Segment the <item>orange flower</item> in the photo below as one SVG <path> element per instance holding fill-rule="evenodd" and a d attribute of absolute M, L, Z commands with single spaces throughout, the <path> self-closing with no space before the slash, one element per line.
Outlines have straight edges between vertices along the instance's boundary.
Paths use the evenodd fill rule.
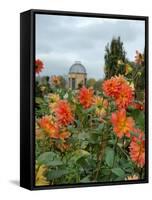
<path fill-rule="evenodd" d="M 133 99 L 133 92 L 131 87 L 127 84 L 123 84 L 122 86 L 121 84 L 121 87 L 120 91 L 115 100 L 116 102 L 116 106 L 117 104 L 118 109 L 125 108 L 126 108 L 132 103 Z"/>
<path fill-rule="evenodd" d="M 71 134 L 69 133 L 71 132 L 65 131 L 64 131 L 60 133 L 60 139 L 64 140 L 65 139 L 69 138 Z"/>
<path fill-rule="evenodd" d="M 48 135 L 49 133 L 50 138 L 59 139 L 63 140 L 63 141 L 68 138 L 69 138 L 71 134 L 69 134 L 71 133 L 65 130 L 60 130 L 59 127 L 53 120 L 50 116 L 46 116 L 42 117 L 42 118 L 38 120 L 38 124 L 40 128 L 44 130 Z"/>
<path fill-rule="evenodd" d="M 102 88 L 103 88 L 104 93 L 108 96 L 113 97 L 116 102 L 116 104 L 118 108 L 119 109 L 123 108 L 127 108 L 132 102 L 134 97 L 134 93 L 132 88 L 128 83 L 123 76 L 119 75 L 119 76 L 112 77 L 111 79 L 104 81 Z"/>
<path fill-rule="evenodd" d="M 60 77 L 59 76 L 55 76 L 55 75 L 51 77 L 51 81 L 52 85 L 57 86 L 61 85 L 60 84 Z"/>
<path fill-rule="evenodd" d="M 65 100 L 59 100 L 56 105 L 54 109 L 55 114 L 58 124 L 62 126 L 63 124 L 63 126 L 67 126 L 68 125 L 74 121 L 74 116 L 73 118 L 72 110 L 69 103 Z"/>
<path fill-rule="evenodd" d="M 42 117 L 42 118 L 38 120 L 38 124 L 40 127 L 41 128 L 48 134 L 50 134 L 48 135 L 52 138 L 56 138 L 55 139 L 59 138 L 59 129 L 57 125 L 52 119 L 50 116 L 46 116 Z"/>
<path fill-rule="evenodd" d="M 114 113 L 112 113 L 111 120 L 113 127 L 113 129 L 116 134 L 119 138 L 122 138 L 125 134 L 128 137 L 130 137 L 130 131 L 132 131 L 134 127 L 134 121 L 132 117 L 127 117 L 126 115 L 126 111 L 123 109 L 121 109 L 121 110 Z"/>
<path fill-rule="evenodd" d="M 126 81 L 123 76 L 119 75 L 120 76 L 111 77 L 111 79 L 105 80 L 102 86 L 102 88 L 104 92 L 107 96 L 116 97 L 117 97 L 117 96 L 120 92 L 121 86 L 124 84 L 126 84 Z"/>
<path fill-rule="evenodd" d="M 43 62 L 39 59 L 38 58 L 35 62 L 35 72 L 38 74 L 41 72 L 44 67 L 44 66 Z"/>
<path fill-rule="evenodd" d="M 63 142 L 63 143 L 60 144 L 56 144 L 56 147 L 62 152 L 64 152 L 66 149 L 66 151 L 70 148 L 70 144 L 67 144 Z"/>
<path fill-rule="evenodd" d="M 89 108 L 93 105 L 94 99 L 93 97 L 94 91 L 92 88 L 88 88 L 87 90 L 87 88 L 83 86 L 79 91 L 78 96 L 78 100 L 79 98 L 80 103 L 85 109 Z"/>
<path fill-rule="evenodd" d="M 133 136 L 132 141 L 131 141 L 129 149 L 130 149 L 130 156 L 133 162 L 134 161 L 139 167 L 143 167 L 145 163 L 145 146 L 144 133 L 139 129 L 134 129 L 134 134 L 135 132 L 136 136 Z"/>

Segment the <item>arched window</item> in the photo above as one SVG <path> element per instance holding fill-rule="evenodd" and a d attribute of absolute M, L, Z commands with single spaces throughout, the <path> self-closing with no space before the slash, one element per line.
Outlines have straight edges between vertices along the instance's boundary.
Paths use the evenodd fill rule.
<path fill-rule="evenodd" d="M 75 79 L 76 78 L 72 78 L 72 89 L 75 89 L 75 81 L 76 83 Z"/>

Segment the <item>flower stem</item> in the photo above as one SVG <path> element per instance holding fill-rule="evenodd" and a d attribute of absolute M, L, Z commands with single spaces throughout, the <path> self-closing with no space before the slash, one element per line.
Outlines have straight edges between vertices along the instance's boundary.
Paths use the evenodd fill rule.
<path fill-rule="evenodd" d="M 101 138 L 101 142 L 99 152 L 97 156 L 97 163 L 96 172 L 95 176 L 94 181 L 98 181 L 97 180 L 99 173 L 102 160 L 104 155 L 104 151 L 106 146 L 107 141 L 103 136 L 102 134 Z"/>

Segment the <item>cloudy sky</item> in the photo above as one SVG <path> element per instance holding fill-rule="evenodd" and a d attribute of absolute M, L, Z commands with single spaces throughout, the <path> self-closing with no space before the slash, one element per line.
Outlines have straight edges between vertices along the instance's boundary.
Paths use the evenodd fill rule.
<path fill-rule="evenodd" d="M 99 79 L 104 77 L 104 61 L 105 47 L 107 43 L 111 41 L 113 37 L 117 37 L 120 36 L 124 44 L 124 47 L 127 53 L 127 57 L 131 60 L 134 60 L 135 51 L 138 50 L 143 51 L 145 42 L 144 21 L 127 20 L 109 19 L 96 18 L 80 17 L 64 16 L 46 15 L 36 14 L 36 58 L 40 59 L 44 62 L 45 68 L 41 74 L 50 76 L 53 75 L 64 75 L 68 74 L 69 69 L 72 64 L 76 61 L 80 61 L 86 68 L 89 79 L 91 77 Z"/>

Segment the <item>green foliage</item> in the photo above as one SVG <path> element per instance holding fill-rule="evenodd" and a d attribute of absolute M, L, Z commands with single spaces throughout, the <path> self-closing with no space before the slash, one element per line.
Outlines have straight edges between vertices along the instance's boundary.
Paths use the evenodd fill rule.
<path fill-rule="evenodd" d="M 50 114 L 49 113 L 48 103 L 47 100 L 43 97 L 36 97 L 35 100 L 35 116 L 38 118 L 42 117 L 42 116 Z"/>
<path fill-rule="evenodd" d="M 94 87 L 94 86 L 96 82 L 97 81 L 93 78 L 89 78 L 91 79 L 88 79 L 86 84 L 88 88 L 89 87 Z"/>
<path fill-rule="evenodd" d="M 48 180 L 52 180 L 60 178 L 64 176 L 65 175 L 69 174 L 69 171 L 66 169 L 57 169 L 53 170 L 51 168 L 48 172 L 47 176 Z"/>
<path fill-rule="evenodd" d="M 94 85 L 94 89 L 100 91 L 101 90 L 101 86 L 103 82 L 102 78 L 101 80 L 100 78 L 99 81 L 98 79 Z"/>
<path fill-rule="evenodd" d="M 106 79 L 111 78 L 111 76 L 117 75 L 120 74 L 124 74 L 125 70 L 124 72 L 123 62 L 124 64 L 126 61 L 126 53 L 123 46 L 123 42 L 121 41 L 120 37 L 116 38 L 113 38 L 110 44 L 108 43 L 105 49 L 105 73 Z M 122 62 L 122 66 L 121 67 L 121 63 L 119 67 L 118 66 L 118 61 Z"/>
<path fill-rule="evenodd" d="M 120 168 L 113 168 L 112 170 L 112 174 L 113 173 L 117 176 L 123 178 L 121 177 L 125 177 L 125 172 Z"/>
<path fill-rule="evenodd" d="M 58 154 L 57 154 L 53 152 L 46 152 L 42 154 L 38 157 L 37 161 L 39 165 L 40 163 L 40 165 L 43 164 L 49 166 L 58 166 L 63 164 L 63 161 L 62 163 L 61 159 Z"/>
<path fill-rule="evenodd" d="M 125 135 L 121 138 L 119 138 L 115 131 L 114 126 L 111 121 L 111 115 L 118 110 L 115 101 L 111 98 L 106 96 L 102 90 L 102 80 L 89 79 L 86 86 L 95 88 L 94 95 L 102 98 L 108 101 L 108 106 L 98 105 L 93 102 L 89 108 L 84 108 L 79 99 L 78 98 L 78 91 L 67 89 L 65 79 L 64 77 L 60 77 L 60 85 L 56 87 L 49 84 L 49 79 L 46 77 L 40 81 L 37 77 L 36 84 L 35 112 L 36 122 L 36 129 L 40 130 L 40 137 L 36 132 L 35 149 L 36 164 L 43 167 L 39 168 L 45 172 L 42 177 L 42 184 L 44 180 L 51 185 L 84 183 L 93 182 L 125 181 L 127 177 L 137 174 L 139 178 L 144 178 L 144 166 L 142 170 L 135 162 L 131 160 L 130 151 L 131 138 L 129 138 Z M 131 62 L 127 61 L 123 44 L 119 38 L 113 38 L 111 44 L 106 46 L 105 65 L 106 79 L 112 76 L 120 73 L 125 75 L 128 82 L 134 84 L 135 90 L 135 97 L 140 103 L 144 98 L 144 84 L 142 85 L 144 70 L 143 66 L 138 66 Z M 51 94 L 57 94 L 61 100 L 67 101 L 70 106 L 74 120 L 67 125 L 62 125 L 57 123 L 56 114 L 50 106 L 49 98 Z M 132 105 L 126 109 L 127 113 L 126 118 L 131 117 L 135 122 L 135 127 L 145 131 L 145 115 L 144 110 L 137 110 Z M 46 129 L 40 126 L 39 119 L 46 116 L 51 115 L 52 122 L 59 127 L 59 131 L 56 135 L 69 132 L 69 136 L 64 138 L 59 138 L 55 135 L 53 138 L 51 135 L 55 129 L 52 124 L 49 126 L 46 122 Z M 128 64 L 129 72 L 126 74 L 126 64 Z M 105 114 L 101 115 L 97 113 L 98 109 Z M 118 66 L 118 62 L 119 60 L 123 61 Z M 130 131 L 131 136 L 133 136 L 134 132 Z M 140 77 L 138 72 L 141 72 Z M 45 175 L 46 180 L 44 178 Z"/>
<path fill-rule="evenodd" d="M 113 166 L 114 159 L 114 155 L 115 153 L 113 149 L 108 147 L 107 147 L 105 151 L 105 161 L 108 166 L 111 167 Z"/>

